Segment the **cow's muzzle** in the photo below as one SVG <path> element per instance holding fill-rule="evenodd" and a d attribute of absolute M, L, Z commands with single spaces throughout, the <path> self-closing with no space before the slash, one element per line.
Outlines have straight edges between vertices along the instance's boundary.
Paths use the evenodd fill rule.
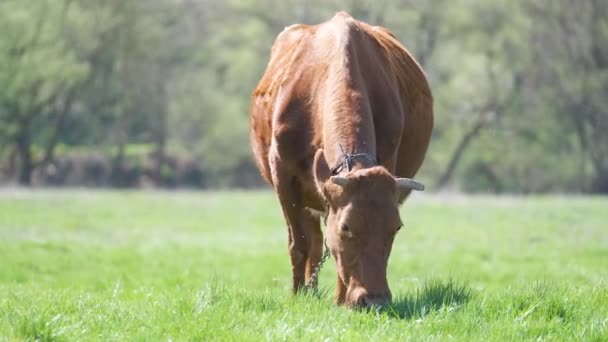
<path fill-rule="evenodd" d="M 380 292 L 370 292 L 363 288 L 356 288 L 349 297 L 352 299 L 351 304 L 352 306 L 360 308 L 364 308 L 383 307 L 391 302 L 392 296 L 389 290 Z"/>

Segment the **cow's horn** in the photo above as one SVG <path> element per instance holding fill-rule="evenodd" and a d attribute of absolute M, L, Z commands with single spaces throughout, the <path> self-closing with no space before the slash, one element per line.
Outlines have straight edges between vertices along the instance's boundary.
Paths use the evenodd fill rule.
<path fill-rule="evenodd" d="M 397 178 L 396 180 L 398 188 L 403 190 L 408 189 L 418 190 L 420 191 L 424 190 L 425 186 L 421 183 L 415 180 L 407 178 Z"/>
<path fill-rule="evenodd" d="M 343 187 L 347 185 L 349 181 L 348 178 L 340 176 L 333 176 L 329 179 L 335 184 Z"/>

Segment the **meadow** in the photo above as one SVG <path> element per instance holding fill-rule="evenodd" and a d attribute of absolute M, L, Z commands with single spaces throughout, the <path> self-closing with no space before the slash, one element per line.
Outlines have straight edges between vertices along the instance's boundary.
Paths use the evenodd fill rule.
<path fill-rule="evenodd" d="M 394 302 L 384 310 L 355 311 L 331 303 L 335 279 L 333 260 L 329 260 L 321 274 L 319 292 L 295 297 L 290 294 L 290 267 L 287 252 L 287 233 L 276 199 L 270 191 L 242 192 L 156 192 L 61 190 L 24 191 L 6 189 L 0 191 L 0 340 L 166 340 L 302 341 L 465 340 L 559 340 L 608 341 L 608 198 L 561 195 L 557 196 L 505 197 L 416 194 L 401 210 L 405 226 L 395 240 L 388 271 Z"/>

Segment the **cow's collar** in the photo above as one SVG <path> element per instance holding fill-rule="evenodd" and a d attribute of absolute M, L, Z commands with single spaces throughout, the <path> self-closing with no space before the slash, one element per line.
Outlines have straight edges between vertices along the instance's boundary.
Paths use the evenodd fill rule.
<path fill-rule="evenodd" d="M 344 170 L 351 171 L 353 167 L 353 162 L 357 159 L 362 159 L 360 158 L 366 159 L 370 161 L 375 165 L 377 162 L 376 158 L 371 155 L 367 153 L 354 153 L 350 154 L 345 152 L 341 145 L 339 145 L 342 155 L 338 164 L 330 169 L 332 175 L 337 175 Z"/>

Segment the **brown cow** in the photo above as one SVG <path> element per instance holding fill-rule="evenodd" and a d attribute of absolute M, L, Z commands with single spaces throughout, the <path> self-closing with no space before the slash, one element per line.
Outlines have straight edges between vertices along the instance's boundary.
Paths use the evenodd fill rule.
<path fill-rule="evenodd" d="M 355 306 L 381 305 L 391 300 L 391 296 L 386 277 L 387 264 L 394 237 L 402 224 L 398 207 L 413 189 L 422 190 L 422 184 L 404 177 L 413 177 L 423 162 L 433 127 L 432 96 L 423 71 L 414 59 L 386 28 L 367 25 L 342 12 L 327 22 L 315 26 L 295 25 L 286 28 L 276 39 L 266 71 L 253 94 L 251 110 L 251 137 L 255 158 L 262 175 L 274 188 L 278 196 L 289 229 L 289 246 L 293 275 L 293 289 L 296 293 L 308 281 L 322 254 L 323 239 L 318 212 L 325 213 L 327 225 L 326 242 L 336 261 L 338 273 L 335 302 Z"/>

